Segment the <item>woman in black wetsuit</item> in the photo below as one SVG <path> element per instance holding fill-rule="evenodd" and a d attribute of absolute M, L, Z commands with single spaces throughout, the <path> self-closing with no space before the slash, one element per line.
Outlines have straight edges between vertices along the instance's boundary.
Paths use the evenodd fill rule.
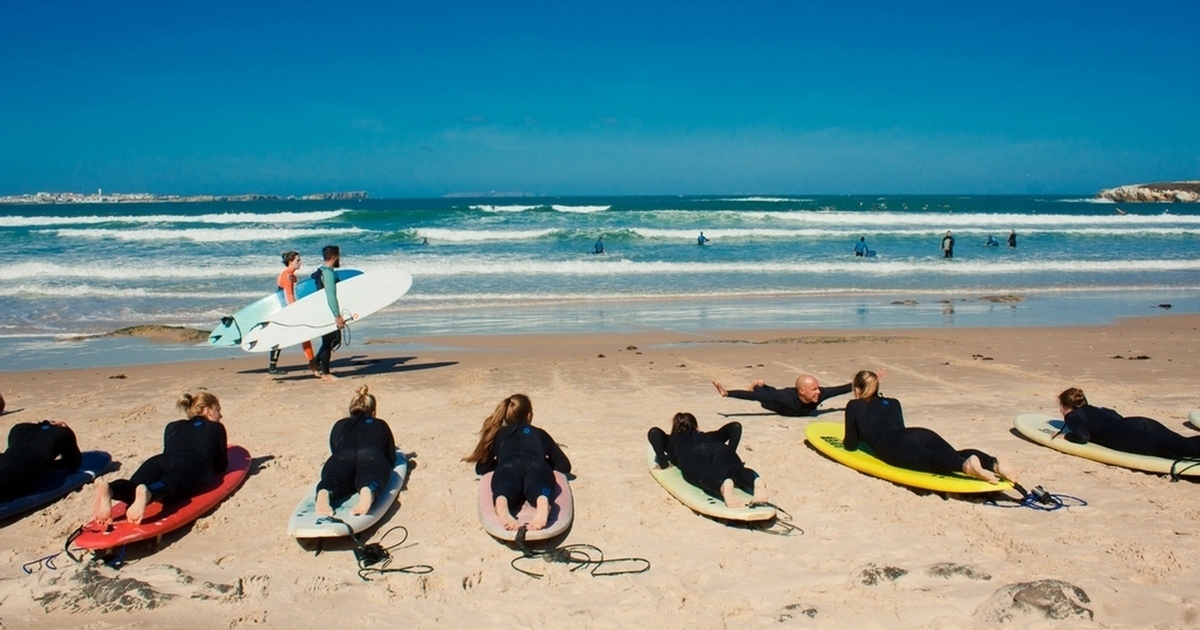
<path fill-rule="evenodd" d="M 1004 479 L 1016 483 L 1020 473 L 1005 461 L 974 449 L 957 450 L 933 431 L 925 428 L 908 428 L 904 426 L 903 414 L 898 400 L 878 395 L 878 378 L 875 373 L 863 370 L 857 373 L 853 381 L 855 400 L 848 401 L 845 411 L 845 432 L 843 443 L 846 450 L 856 451 L 860 439 L 869 446 L 882 461 L 894 466 L 916 471 L 943 474 L 960 473 L 995 484 Z"/>
<path fill-rule="evenodd" d="M 491 481 L 491 487 L 495 500 L 496 513 L 507 530 L 517 530 L 520 526 L 513 516 L 512 508 L 528 502 L 535 505 L 536 514 L 526 528 L 532 531 L 543 529 L 549 520 L 550 504 L 556 484 L 553 472 L 570 473 L 571 462 L 547 432 L 531 425 L 533 414 L 530 398 L 522 394 L 515 394 L 503 400 L 483 423 L 476 448 L 463 461 L 475 463 L 476 475 L 494 471 Z"/>
<path fill-rule="evenodd" d="M 1200 436 L 1185 437 L 1172 431 L 1157 421 L 1144 417 L 1123 417 L 1112 409 L 1094 407 L 1089 404 L 1082 390 L 1072 387 L 1062 392 L 1057 398 L 1064 418 L 1067 440 L 1083 444 L 1090 442 L 1124 452 L 1175 459 L 1200 459 Z"/>
<path fill-rule="evenodd" d="M 331 455 L 323 466 L 316 496 L 316 514 L 329 516 L 333 514 L 332 500 L 342 500 L 357 491 L 360 499 L 351 509 L 352 515 L 361 515 L 369 511 L 380 490 L 386 487 L 396 463 L 396 449 L 393 435 L 387 423 L 376 417 L 376 398 L 368 393 L 368 386 L 359 387 L 349 406 L 349 417 L 339 420 L 332 428 L 329 439 Z"/>
<path fill-rule="evenodd" d="M 767 502 L 765 485 L 754 470 L 747 468 L 736 452 L 743 431 L 739 422 L 730 422 L 713 432 L 700 432 L 694 414 L 683 412 L 674 414 L 670 436 L 657 427 L 650 428 L 647 437 L 655 452 L 657 467 L 666 469 L 669 465 L 677 466 L 685 480 L 708 493 L 722 498 L 727 506 L 733 508 L 744 507 L 735 494 L 734 487 L 739 488 L 753 496 L 753 501 L 757 503 Z"/>
<path fill-rule="evenodd" d="M 7 449 L 0 457 L 0 502 L 12 500 L 29 494 L 36 488 L 44 473 L 50 469 L 69 470 L 78 470 L 82 460 L 74 432 L 64 422 L 44 420 L 38 423 L 18 423 L 10 430 Z"/>
<path fill-rule="evenodd" d="M 163 452 L 145 461 L 130 478 L 111 481 L 98 480 L 93 517 L 102 524 L 112 524 L 112 503 L 114 499 L 127 502 L 126 519 L 135 524 L 140 523 L 150 501 L 166 503 L 191 497 L 204 487 L 213 477 L 225 473 L 228 463 L 227 440 L 219 400 L 212 393 L 202 392 L 197 394 L 183 394 L 177 402 L 177 407 L 186 413 L 189 419 L 173 421 L 165 427 Z"/>

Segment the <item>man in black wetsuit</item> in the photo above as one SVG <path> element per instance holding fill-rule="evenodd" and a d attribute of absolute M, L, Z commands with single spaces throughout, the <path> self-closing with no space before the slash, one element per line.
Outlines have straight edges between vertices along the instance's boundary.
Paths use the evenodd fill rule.
<path fill-rule="evenodd" d="M 38 423 L 17 423 L 10 431 L 6 453 L 0 454 L 0 502 L 12 500 L 31 493 L 37 486 L 44 473 L 50 469 L 75 470 L 79 468 L 82 458 L 73 431 L 63 422 L 44 420 Z"/>
<path fill-rule="evenodd" d="M 795 387 L 779 389 L 766 384 L 761 380 L 752 381 L 749 390 L 728 390 L 715 380 L 713 384 L 721 396 L 756 401 L 760 403 L 763 408 L 783 416 L 798 417 L 812 415 L 819 405 L 828 398 L 847 394 L 852 391 L 852 385 L 848 383 L 834 387 L 821 387 L 815 377 L 807 374 L 802 374 L 797 377 Z"/>

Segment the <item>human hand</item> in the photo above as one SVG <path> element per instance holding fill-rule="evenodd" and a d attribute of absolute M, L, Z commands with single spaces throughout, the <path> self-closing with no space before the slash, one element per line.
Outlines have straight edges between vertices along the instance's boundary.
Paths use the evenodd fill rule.
<path fill-rule="evenodd" d="M 339 315 L 335 317 L 335 322 L 337 329 L 341 330 L 345 328 L 345 321 L 343 317 Z"/>
<path fill-rule="evenodd" d="M 752 390 L 762 387 L 766 385 L 764 380 L 758 379 L 751 382 L 748 388 Z"/>

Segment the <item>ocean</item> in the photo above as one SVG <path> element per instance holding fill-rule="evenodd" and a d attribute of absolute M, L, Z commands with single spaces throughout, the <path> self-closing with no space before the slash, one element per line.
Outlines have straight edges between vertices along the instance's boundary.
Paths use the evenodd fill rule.
<path fill-rule="evenodd" d="M 0 205 L 0 371 L 233 356 L 205 346 L 164 347 L 134 340 L 63 341 L 140 324 L 180 325 L 209 331 L 219 319 L 273 290 L 283 250 L 299 250 L 306 274 L 318 265 L 322 245 L 340 245 L 344 267 L 371 270 L 407 269 L 414 277 L 413 289 L 403 300 L 352 328 L 351 342 L 457 334 L 672 330 L 700 333 L 725 329 L 861 328 L 1101 324 L 1122 317 L 1165 312 L 1200 312 L 1200 207 L 1186 204 L 1115 204 L 1081 196 L 906 196 L 713 195 L 637 197 L 371 199 L 359 201 L 286 201 L 45 205 Z M 944 259 L 938 246 L 947 229 L 956 237 L 953 259 Z M 861 236 L 877 256 L 857 258 L 852 251 Z M 605 254 L 592 254 L 597 238 L 603 237 Z M 1005 245 L 1010 229 L 1017 235 L 1017 248 Z M 1000 247 L 981 246 L 989 234 Z M 696 244 L 702 230 L 709 243 Z"/>

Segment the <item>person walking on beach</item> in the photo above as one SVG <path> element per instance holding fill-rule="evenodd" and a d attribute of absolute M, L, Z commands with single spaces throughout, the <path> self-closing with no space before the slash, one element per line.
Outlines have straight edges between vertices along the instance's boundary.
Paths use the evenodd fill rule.
<path fill-rule="evenodd" d="M 277 287 L 284 292 L 286 304 L 290 305 L 296 301 L 295 288 L 297 281 L 296 274 L 301 264 L 301 257 L 297 251 L 289 251 L 282 254 L 282 261 L 285 267 L 277 279 Z M 270 351 L 268 372 L 273 375 L 285 373 L 276 366 L 283 349 L 274 349 Z M 305 355 L 308 361 L 308 369 L 316 375 L 316 364 L 312 345 L 310 341 L 305 341 L 302 345 Z"/>
<path fill-rule="evenodd" d="M 801 374 L 796 378 L 795 387 L 779 389 L 766 384 L 761 380 L 756 380 L 751 383 L 748 390 L 728 390 L 716 381 L 711 382 L 722 397 L 729 397 L 759 402 L 763 408 L 783 416 L 798 417 L 811 415 L 823 401 L 829 398 L 850 393 L 852 388 L 850 383 L 834 387 L 821 387 L 815 377 L 807 374 Z"/>
<path fill-rule="evenodd" d="M 954 238 L 949 230 L 948 230 L 943 238 L 941 242 L 941 249 L 945 258 L 952 258 L 953 256 Z"/>
<path fill-rule="evenodd" d="M 865 241 L 865 237 L 860 237 L 859 243 L 856 243 L 854 250 L 854 255 L 857 257 L 865 257 L 868 251 L 868 247 Z"/>
<path fill-rule="evenodd" d="M 1008 236 L 1007 243 L 1009 248 L 1015 249 L 1017 246 L 1017 238 L 1015 230 L 1010 230 L 1010 234 Z"/>
<path fill-rule="evenodd" d="M 325 292 L 327 303 L 334 318 L 336 329 L 322 337 L 321 345 L 316 355 L 317 365 L 317 377 L 327 381 L 337 379 L 330 372 L 330 364 L 332 352 L 341 345 L 342 337 L 342 331 L 346 325 L 339 306 L 336 285 L 338 278 L 335 270 L 340 267 L 340 251 L 337 245 L 327 245 L 322 250 L 324 263 L 318 269 L 313 276 Z"/>
<path fill-rule="evenodd" d="M 701 230 L 697 239 L 697 244 L 700 246 L 704 246 L 710 240 L 704 234 Z"/>

